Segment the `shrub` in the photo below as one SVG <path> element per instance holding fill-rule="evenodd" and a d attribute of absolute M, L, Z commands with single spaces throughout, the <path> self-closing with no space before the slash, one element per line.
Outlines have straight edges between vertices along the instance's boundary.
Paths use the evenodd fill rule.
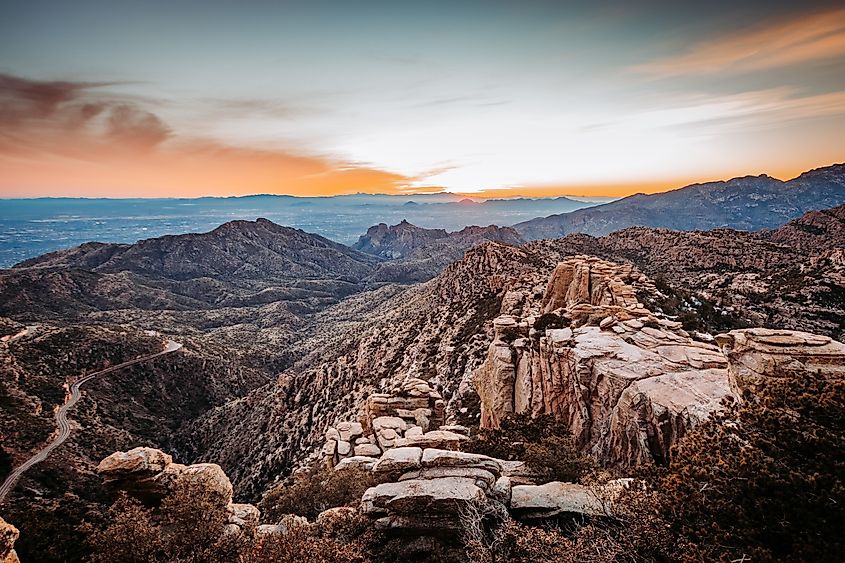
<path fill-rule="evenodd" d="M 321 536 L 308 526 L 300 525 L 294 525 L 283 534 L 273 534 L 256 542 L 255 548 L 248 561 L 252 563 L 363 563 L 367 560 L 360 542 L 356 541 L 340 542 L 328 537 Z"/>
<path fill-rule="evenodd" d="M 569 433 L 565 435 L 554 435 L 541 438 L 540 442 L 526 444 L 524 460 L 529 467 L 548 474 L 552 480 L 574 482 L 578 481 L 585 473 L 594 468 L 594 463 L 592 459 L 578 452 Z"/>
<path fill-rule="evenodd" d="M 205 487 L 189 484 L 179 487 L 163 500 L 159 508 L 148 508 L 123 493 L 109 510 L 108 524 L 102 529 L 88 529 L 88 541 L 92 554 L 89 561 L 107 563 L 118 561 L 130 563 L 161 562 L 241 561 L 249 551 L 252 539 L 252 529 L 239 534 L 226 534 L 224 528 L 228 517 L 227 513 Z"/>
<path fill-rule="evenodd" d="M 523 460 L 531 467 L 548 476 L 551 480 L 576 481 L 594 465 L 591 459 L 580 454 L 575 446 L 567 426 L 550 415 L 544 415 L 534 418 L 526 414 L 512 414 L 503 419 L 499 429 L 482 429 L 465 444 L 464 450 L 507 460 Z"/>
<path fill-rule="evenodd" d="M 261 503 L 261 510 L 266 520 L 275 522 L 287 514 L 294 514 L 313 519 L 321 512 L 329 508 L 344 506 L 357 506 L 364 492 L 370 487 L 376 484 L 371 472 L 352 468 L 339 472 L 327 467 L 318 465 L 309 469 L 304 475 L 296 476 L 292 483 L 279 485 L 267 493 Z"/>
<path fill-rule="evenodd" d="M 741 404 L 731 404 L 693 431 L 678 446 L 668 471 L 657 473 L 651 480 L 657 508 L 678 538 L 678 557 L 718 560 L 750 558 L 755 561 L 793 560 L 812 561 L 841 561 L 845 550 L 845 541 L 841 532 L 845 527 L 845 382 L 841 378 L 828 380 L 822 374 L 803 372 L 773 379 L 755 396 L 748 394 Z"/>

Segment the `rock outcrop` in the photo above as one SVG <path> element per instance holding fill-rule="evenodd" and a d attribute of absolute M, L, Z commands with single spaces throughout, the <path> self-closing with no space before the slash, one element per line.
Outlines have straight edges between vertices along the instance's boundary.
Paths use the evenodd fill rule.
<path fill-rule="evenodd" d="M 5 563 L 20 563 L 17 555 L 14 549 L 14 545 L 19 536 L 19 532 L 17 528 L 0 518 L 0 562 Z"/>
<path fill-rule="evenodd" d="M 362 406 L 358 422 L 343 421 L 326 430 L 322 453 L 328 464 L 334 466 L 351 457 L 378 458 L 384 452 L 397 446 L 420 445 L 432 445 L 443 446 L 451 443 L 453 446 L 466 437 L 449 433 L 432 434 L 428 430 L 438 428 L 445 423 L 445 404 L 439 392 L 422 379 L 407 376 L 401 384 L 388 393 L 374 393 L 369 395 Z M 358 462 L 350 462 L 343 466 L 347 467 Z"/>
<path fill-rule="evenodd" d="M 542 302 L 543 312 L 547 313 L 562 308 L 571 308 L 577 305 L 585 304 L 602 307 L 618 307 L 622 309 L 641 309 L 633 284 L 648 284 L 648 278 L 638 272 L 630 265 L 615 264 L 590 256 L 576 256 L 557 265 L 549 281 Z"/>
<path fill-rule="evenodd" d="M 641 305 L 637 295 L 656 291 L 649 279 L 630 266 L 613 264 L 591 257 L 578 256 L 561 263 L 553 272 L 539 306 L 546 317 L 499 317 L 494 321 L 495 337 L 484 364 L 472 375 L 482 404 L 481 427 L 496 427 L 510 413 L 549 414 L 567 422 L 579 447 L 595 456 L 604 466 L 623 468 L 646 462 L 666 462 L 671 448 L 690 428 L 708 416 L 730 392 L 727 375 L 727 361 L 716 346 L 693 339 L 676 321 L 656 316 Z M 559 328 L 544 328 L 541 321 L 551 315 Z"/>
<path fill-rule="evenodd" d="M 362 499 L 362 513 L 376 519 L 376 524 L 383 529 L 424 532 L 446 529 L 456 529 L 460 527 L 460 514 L 466 511 L 470 505 L 508 501 L 510 494 L 510 486 L 499 482 L 503 470 L 499 461 L 487 456 L 432 448 L 425 449 L 409 447 L 394 449 L 385 453 L 372 470 L 377 473 L 393 476 L 395 480 L 380 484 L 367 490 Z"/>
<path fill-rule="evenodd" d="M 732 331 L 715 337 L 729 362 L 729 374 L 731 388 L 740 398 L 745 390 L 755 393 L 768 379 L 786 377 L 796 372 L 808 371 L 821 373 L 830 378 L 845 379 L 845 345 L 828 337 L 797 331 L 755 328 Z"/>
<path fill-rule="evenodd" d="M 147 503 L 157 504 L 165 497 L 183 486 L 191 486 L 193 491 L 198 491 L 214 504 L 228 514 L 227 531 L 235 532 L 258 523 L 260 514 L 257 508 L 249 504 L 233 503 L 233 489 L 229 479 L 218 464 L 203 463 L 188 465 L 173 463 L 171 456 L 159 450 L 145 447 L 138 447 L 125 452 L 115 452 L 101 461 L 97 469 L 107 487 L 123 490 Z"/>
<path fill-rule="evenodd" d="M 602 323 L 606 326 L 548 329 L 541 335 L 526 323 L 519 337 L 507 342 L 498 331 L 485 364 L 475 372 L 474 379 L 482 404 L 482 427 L 497 427 L 502 419 L 510 413 L 550 414 L 566 422 L 579 446 L 608 467 L 627 467 L 650 461 L 666 462 L 671 447 L 693 426 L 708 416 L 730 392 L 727 373 L 727 361 L 715 346 L 694 340 L 670 320 L 646 317 Z"/>
<path fill-rule="evenodd" d="M 528 521 L 579 515 L 586 517 L 604 517 L 611 513 L 613 501 L 629 480 L 617 480 L 601 486 L 591 487 L 574 483 L 551 482 L 539 485 L 529 478 L 523 463 L 500 460 L 484 455 L 432 448 L 398 447 L 384 453 L 372 469 L 382 483 L 367 490 L 362 499 L 361 512 L 372 519 L 377 527 L 392 533 L 428 535 L 460 531 L 465 524 L 462 520 L 478 514 L 510 514 L 515 518 Z"/>

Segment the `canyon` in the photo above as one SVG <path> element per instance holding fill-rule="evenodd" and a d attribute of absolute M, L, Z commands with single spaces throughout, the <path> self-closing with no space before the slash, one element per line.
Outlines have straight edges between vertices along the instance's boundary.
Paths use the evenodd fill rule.
<path fill-rule="evenodd" d="M 37 551 L 40 518 L 103 509 L 115 489 L 140 491 L 132 482 L 159 483 L 168 475 L 214 474 L 213 483 L 228 483 L 221 507 L 236 525 L 279 526 L 262 520 L 255 507 L 265 494 L 313 464 L 372 473 L 380 482 L 362 498 L 361 513 L 380 529 L 417 534 L 457 527 L 462 507 L 489 500 L 525 522 L 568 513 L 599 514 L 590 492 L 577 483 L 541 484 L 523 464 L 462 451 L 478 430 L 496 430 L 510 415 L 551 416 L 566 425 L 577 449 L 619 480 L 643 465 L 666 466 L 684 437 L 718 411 L 725 400 L 737 400 L 779 369 L 820 370 L 830 378 L 842 378 L 845 352 L 840 341 L 845 330 L 845 206 L 806 214 L 777 229 L 749 232 L 728 230 L 687 231 L 634 227 L 599 237 L 576 233 L 558 239 L 526 242 L 513 229 L 484 227 L 448 233 L 402 224 L 373 226 L 354 249 L 265 220 L 230 222 L 207 234 L 166 237 L 131 245 L 90 244 L 37 258 L 0 273 L 3 462 L 8 471 L 37 449 L 52 434 L 52 413 L 64 398 L 64 384 L 80 375 L 157 351 L 168 337 L 185 346 L 148 366 L 135 366 L 87 388 L 71 417 L 72 436 L 47 460 L 24 475 L 5 506 L 3 516 L 21 530 L 16 550 L 29 556 Z M 139 469 L 107 469 L 110 454 L 146 451 L 112 459 L 114 468 L 135 458 L 170 460 Z M 47 561 L 74 555 L 41 553 Z M 432 520 L 417 517 L 430 506 Z"/>

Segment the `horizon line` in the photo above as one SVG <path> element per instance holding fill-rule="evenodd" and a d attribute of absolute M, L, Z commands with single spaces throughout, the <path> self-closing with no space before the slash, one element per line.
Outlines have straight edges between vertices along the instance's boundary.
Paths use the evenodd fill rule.
<path fill-rule="evenodd" d="M 263 192 L 250 194 L 149 197 L 141 196 L 52 196 L 6 197 L 0 195 L 0 201 L 51 200 L 61 200 L 65 199 L 84 200 L 185 200 L 212 199 L 236 199 L 254 197 L 279 197 L 303 199 L 312 198 L 319 198 L 323 199 L 356 196 L 411 197 L 448 195 L 472 200 L 477 199 L 490 201 L 499 200 L 534 199 L 578 198 L 596 200 L 617 200 L 638 195 L 651 195 L 670 192 L 690 187 L 711 183 L 728 182 L 739 179 L 754 177 L 769 177 L 784 183 L 794 180 L 809 172 L 840 166 L 845 166 L 845 162 L 835 162 L 830 164 L 807 169 L 786 180 L 767 173 L 737 175 L 728 178 L 701 180 L 679 185 L 675 182 L 665 188 L 647 192 L 637 191 L 621 195 L 597 195 L 562 193 L 543 195 L 528 195 L 521 193 L 510 195 L 495 192 L 505 192 L 512 188 L 493 188 L 476 192 L 426 191 L 403 193 L 365 192 L 361 191 L 343 194 L 327 194 L 305 195 Z M 532 187 L 522 186 L 522 189 L 531 189 L 542 190 L 545 186 L 540 185 Z M 643 186 L 651 183 L 634 183 L 629 185 Z M 551 190 L 554 186 L 548 186 Z"/>

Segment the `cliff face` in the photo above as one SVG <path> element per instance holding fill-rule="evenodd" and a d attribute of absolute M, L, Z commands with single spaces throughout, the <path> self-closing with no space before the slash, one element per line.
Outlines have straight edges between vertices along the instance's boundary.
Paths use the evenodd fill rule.
<path fill-rule="evenodd" d="M 726 360 L 715 345 L 695 340 L 677 322 L 656 316 L 638 301 L 638 295 L 656 291 L 648 279 L 630 266 L 612 264 L 590 257 L 577 257 L 558 264 L 535 310 L 544 315 L 500 316 L 494 321 L 495 335 L 484 364 L 472 374 L 481 402 L 481 427 L 497 427 L 509 413 L 549 414 L 568 423 L 578 446 L 607 467 L 625 468 L 649 461 L 666 462 L 670 449 L 690 428 L 708 416 L 730 392 Z"/>

